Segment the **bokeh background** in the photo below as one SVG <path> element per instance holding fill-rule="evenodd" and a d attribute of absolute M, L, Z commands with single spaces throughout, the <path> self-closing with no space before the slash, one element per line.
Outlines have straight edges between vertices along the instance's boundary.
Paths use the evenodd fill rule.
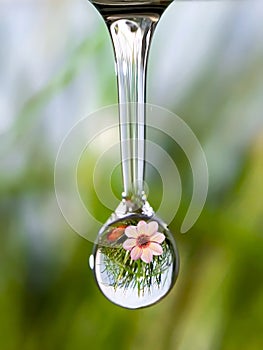
<path fill-rule="evenodd" d="M 66 133 L 77 121 L 104 106 L 116 103 L 117 99 L 113 54 L 109 37 L 102 20 L 94 8 L 85 0 L 0 0 L 0 213 L 1 217 L 0 274 L 0 348 L 4 350 L 73 349 L 96 349 L 249 350 L 263 349 L 263 84 L 263 1 L 188 1 L 174 2 L 161 20 L 152 45 L 149 62 L 148 101 L 177 113 L 192 129 L 200 141 L 206 155 L 210 174 L 209 194 L 203 213 L 193 228 L 184 236 L 178 232 L 191 196 L 191 175 L 189 165 L 171 141 L 161 137 L 162 145 L 173 157 L 184 180 L 182 204 L 170 227 L 175 234 L 181 257 L 181 270 L 176 286 L 166 299 L 151 308 L 134 311 L 122 309 L 109 303 L 98 291 L 87 263 L 93 245 L 78 235 L 67 225 L 57 205 L 53 183 L 53 171 L 58 148 Z M 89 203 L 95 216 L 103 222 L 110 212 L 96 200 L 95 196 Z M 158 176 L 149 170 L 149 184 L 151 201 L 158 203 Z M 91 178 L 91 168 L 83 167 L 83 174 Z M 111 186 L 118 188 L 118 175 Z M 110 168 L 110 164 L 105 164 L 105 174 Z M 97 229 L 87 223 L 88 230 Z"/>

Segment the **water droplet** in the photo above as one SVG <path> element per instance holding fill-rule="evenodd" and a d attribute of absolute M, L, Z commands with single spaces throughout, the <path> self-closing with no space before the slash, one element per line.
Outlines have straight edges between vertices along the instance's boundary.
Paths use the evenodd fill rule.
<path fill-rule="evenodd" d="M 126 308 L 134 309 L 148 306 L 157 302 L 165 296 L 171 289 L 175 281 L 178 274 L 179 264 L 179 258 L 173 236 L 162 221 L 155 217 L 149 217 L 144 215 L 132 214 L 102 227 L 99 233 L 97 243 L 94 248 L 93 261 L 93 271 L 99 287 L 103 294 L 112 302 Z"/>

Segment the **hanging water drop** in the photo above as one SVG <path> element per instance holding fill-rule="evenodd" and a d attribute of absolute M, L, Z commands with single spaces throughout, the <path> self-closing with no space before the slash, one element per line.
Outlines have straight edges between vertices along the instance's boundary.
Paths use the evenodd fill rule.
<path fill-rule="evenodd" d="M 152 36 L 161 15 L 171 1 L 153 1 L 149 2 L 127 1 L 91 0 L 101 13 L 108 27 L 112 39 L 115 56 L 118 85 L 120 134 L 123 183 L 124 190 L 123 199 L 119 206 L 99 232 L 93 254 L 90 259 L 90 265 L 93 270 L 98 286 L 104 295 L 112 302 L 123 307 L 133 309 L 145 307 L 154 304 L 164 297 L 171 289 L 178 275 L 179 259 L 174 239 L 167 227 L 161 220 L 157 218 L 146 199 L 143 186 L 144 182 L 145 154 L 145 89 L 147 58 Z"/>
<path fill-rule="evenodd" d="M 93 270 L 98 285 L 103 294 L 112 302 L 126 308 L 134 309 L 148 306 L 157 302 L 161 299 L 169 292 L 173 285 L 178 274 L 179 264 L 179 259 L 173 236 L 161 221 L 156 217 L 149 217 L 144 215 L 132 214 L 104 226 L 99 233 L 97 244 L 95 246 L 93 255 L 94 259 Z"/>

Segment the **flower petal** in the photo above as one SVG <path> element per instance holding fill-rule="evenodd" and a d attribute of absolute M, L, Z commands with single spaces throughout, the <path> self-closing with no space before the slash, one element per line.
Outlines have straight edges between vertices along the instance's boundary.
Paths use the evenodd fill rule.
<path fill-rule="evenodd" d="M 117 240 L 122 236 L 124 232 L 124 228 L 122 227 L 117 227 L 110 231 L 107 235 L 107 239 L 109 242 L 113 242 Z"/>
<path fill-rule="evenodd" d="M 147 226 L 148 226 L 146 222 L 142 220 L 137 224 L 137 229 L 138 235 L 143 234 L 145 234 L 147 231 Z"/>
<path fill-rule="evenodd" d="M 151 242 L 149 246 L 149 247 L 151 250 L 153 255 L 161 255 L 163 252 L 163 250 L 160 244 L 153 242 Z"/>
<path fill-rule="evenodd" d="M 156 221 L 152 221 L 148 223 L 147 234 L 151 235 L 158 231 L 158 223 Z"/>
<path fill-rule="evenodd" d="M 126 250 L 132 250 L 132 248 L 136 246 L 136 239 L 134 238 L 129 238 L 125 240 L 123 244 L 123 248 Z"/>
<path fill-rule="evenodd" d="M 128 226 L 125 230 L 125 235 L 130 238 L 137 238 L 138 234 L 136 227 L 137 226 Z"/>
<path fill-rule="evenodd" d="M 165 235 L 159 232 L 157 232 L 153 234 L 150 238 L 151 242 L 153 242 L 162 243 L 165 239 Z"/>
<path fill-rule="evenodd" d="M 141 261 L 142 259 L 145 263 L 149 263 L 151 262 L 153 258 L 153 254 L 151 249 L 148 247 L 149 248 L 144 248 L 141 256 Z"/>
<path fill-rule="evenodd" d="M 131 251 L 130 255 L 132 260 L 137 260 L 141 257 L 142 253 L 142 249 L 136 246 L 131 250 Z"/>

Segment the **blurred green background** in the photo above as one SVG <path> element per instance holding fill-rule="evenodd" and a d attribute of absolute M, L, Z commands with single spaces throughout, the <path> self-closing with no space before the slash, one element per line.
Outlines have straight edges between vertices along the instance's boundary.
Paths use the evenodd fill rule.
<path fill-rule="evenodd" d="M 1 163 L 0 184 L 1 245 L 0 252 L 0 348 L 4 350 L 67 349 L 101 349 L 246 350 L 259 350 L 263 348 L 263 82 L 263 6 L 261 1 L 198 1 L 173 3 L 159 24 L 150 52 L 148 86 L 148 101 L 174 111 L 187 122 L 199 139 L 207 156 L 210 178 L 209 194 L 203 213 L 193 228 L 184 236 L 178 232 L 192 193 L 190 167 L 171 142 L 162 138 L 162 147 L 166 148 L 177 163 L 184 183 L 182 203 L 177 216 L 170 225 L 178 243 L 181 259 L 181 270 L 176 286 L 166 299 L 151 308 L 134 311 L 122 309 L 109 303 L 98 291 L 87 263 L 93 245 L 75 233 L 66 223 L 58 208 L 53 185 L 53 171 L 58 148 L 67 131 L 79 120 L 101 107 L 116 103 L 116 87 L 113 54 L 109 37 L 101 18 L 90 4 L 83 0 L 37 0 L 0 0 L 0 159 Z M 103 222 L 109 213 L 95 198 L 89 202 L 94 215 Z M 158 190 L 150 192 L 151 203 L 160 201 Z M 149 187 L 154 190 L 156 178 L 153 173 L 149 178 Z M 88 166 L 83 173 L 90 181 L 92 174 Z M 110 164 L 105 164 L 105 174 L 110 170 Z M 98 229 L 86 223 L 89 230 Z"/>

